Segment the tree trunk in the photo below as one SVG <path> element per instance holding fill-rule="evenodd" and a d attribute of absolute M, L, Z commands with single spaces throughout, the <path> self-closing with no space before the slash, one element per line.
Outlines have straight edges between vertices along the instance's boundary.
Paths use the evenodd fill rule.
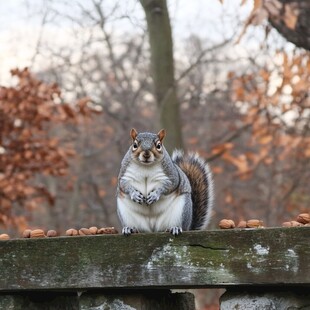
<path fill-rule="evenodd" d="M 307 50 L 310 50 L 310 0 L 272 0 L 267 7 L 269 14 L 269 21 L 272 26 L 283 36 L 289 41 L 295 44 L 296 46 L 301 47 Z"/>
<path fill-rule="evenodd" d="M 170 151 L 176 148 L 182 148 L 183 146 L 181 130 L 180 113 L 176 90 L 174 75 L 173 46 L 170 22 L 166 0 L 139 0 L 145 12 L 148 29 L 151 53 L 151 69 L 154 85 L 154 91 L 160 115 L 160 125 L 167 130 L 167 136 L 165 141 L 166 148 Z"/>

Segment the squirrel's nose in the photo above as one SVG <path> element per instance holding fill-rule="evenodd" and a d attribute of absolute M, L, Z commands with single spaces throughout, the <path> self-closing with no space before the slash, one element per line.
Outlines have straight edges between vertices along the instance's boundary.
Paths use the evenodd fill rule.
<path fill-rule="evenodd" d="M 145 151 L 143 155 L 143 156 L 145 159 L 149 159 L 151 155 L 149 151 Z"/>

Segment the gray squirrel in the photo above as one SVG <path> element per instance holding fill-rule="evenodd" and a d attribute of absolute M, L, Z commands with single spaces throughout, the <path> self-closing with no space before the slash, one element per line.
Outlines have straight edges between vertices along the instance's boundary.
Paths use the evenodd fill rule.
<path fill-rule="evenodd" d="M 163 140 L 166 134 L 164 128 L 156 134 L 147 132 L 139 133 L 133 128 L 130 133 L 132 140 L 132 144 L 122 161 L 118 178 L 117 195 L 117 210 L 119 218 L 123 226 L 122 233 L 127 236 L 137 232 L 150 232 L 169 231 L 175 236 L 181 234 L 183 230 L 200 230 L 205 229 L 210 219 L 214 199 L 212 175 L 208 165 L 196 154 L 190 154 L 185 157 L 181 151 L 174 151 L 171 158 L 163 145 Z"/>

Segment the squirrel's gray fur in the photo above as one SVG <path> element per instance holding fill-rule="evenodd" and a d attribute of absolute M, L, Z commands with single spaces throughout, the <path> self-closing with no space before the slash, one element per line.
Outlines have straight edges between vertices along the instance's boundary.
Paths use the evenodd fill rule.
<path fill-rule="evenodd" d="M 117 200 L 118 214 L 123 226 L 123 234 L 127 235 L 136 231 L 164 231 L 168 229 L 174 236 L 185 230 L 205 229 L 211 217 L 211 211 L 213 203 L 213 184 L 212 175 L 208 166 L 197 154 L 190 154 L 185 157 L 181 151 L 174 151 L 171 158 L 161 142 L 165 135 L 165 131 L 161 131 L 157 134 L 145 132 L 138 134 L 133 128 L 131 134 L 133 142 L 122 161 L 118 179 Z"/>

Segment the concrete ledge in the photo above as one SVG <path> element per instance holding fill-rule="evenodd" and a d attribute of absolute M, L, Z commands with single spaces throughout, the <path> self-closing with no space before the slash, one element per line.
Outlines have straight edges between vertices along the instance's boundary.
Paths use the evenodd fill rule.
<path fill-rule="evenodd" d="M 187 232 L 175 238 L 167 233 L 149 234 L 139 234 L 126 237 L 119 235 L 101 235 L 77 237 L 67 237 L 36 239 L 19 239 L 0 242 L 0 292 L 14 292 L 43 290 L 70 291 L 103 289 L 200 288 L 209 287 L 262 286 L 266 285 L 275 287 L 296 286 L 310 287 L 310 227 L 297 227 L 295 228 L 282 228 L 242 230 L 238 229 L 192 232 Z"/>
<path fill-rule="evenodd" d="M 304 291 L 300 290 L 299 292 L 293 290 L 291 291 L 277 291 L 267 290 L 262 292 L 261 290 L 246 292 L 240 291 L 236 292 L 232 291 L 229 291 L 223 294 L 220 299 L 220 309 L 223 310 L 241 309 L 250 310 L 272 310 L 276 309 L 287 310 L 310 309 L 310 300 L 309 289 Z"/>

